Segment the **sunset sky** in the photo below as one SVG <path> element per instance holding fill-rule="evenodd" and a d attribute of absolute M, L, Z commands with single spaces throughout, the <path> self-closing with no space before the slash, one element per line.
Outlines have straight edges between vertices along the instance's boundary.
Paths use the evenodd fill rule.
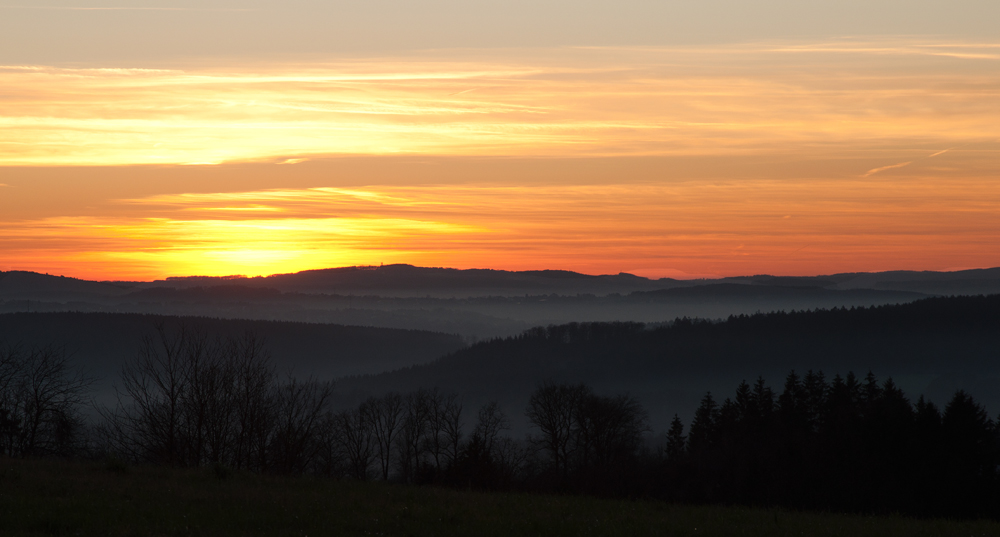
<path fill-rule="evenodd" d="M 29 270 L 92 279 L 152 279 L 182 275 L 259 275 L 338 266 L 398 263 L 462 268 L 553 269 L 683 278 L 755 274 L 806 275 L 885 270 L 952 270 L 1000 265 L 1000 2 L 915 0 L 526 1 L 153 1 L 0 2 L 0 270 Z"/>

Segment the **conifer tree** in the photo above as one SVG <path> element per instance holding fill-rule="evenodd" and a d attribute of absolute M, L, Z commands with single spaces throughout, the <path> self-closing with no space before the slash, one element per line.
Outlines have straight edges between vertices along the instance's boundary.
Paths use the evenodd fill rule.
<path fill-rule="evenodd" d="M 709 391 L 703 398 L 691 424 L 688 437 L 688 450 L 692 453 L 700 453 L 708 450 L 711 446 L 714 439 L 716 429 L 719 418 L 719 407 Z"/>
<path fill-rule="evenodd" d="M 667 434 L 667 440 L 666 453 L 668 461 L 673 462 L 678 462 L 682 459 L 685 452 L 686 444 L 686 436 L 683 434 L 684 430 L 684 426 L 678 415 L 675 414 Z"/>

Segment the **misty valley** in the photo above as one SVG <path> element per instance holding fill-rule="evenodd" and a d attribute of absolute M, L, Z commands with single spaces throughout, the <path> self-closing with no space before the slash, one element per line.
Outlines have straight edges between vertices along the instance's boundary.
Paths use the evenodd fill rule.
<path fill-rule="evenodd" d="M 1000 530 L 1000 0 L 807 0 L 616 1 L 41 0 L 0 2 L 0 537 L 288 537 L 347 536 L 450 537 L 986 537 Z"/>
<path fill-rule="evenodd" d="M 108 468 L 208 468 L 221 480 L 233 475 L 309 476 L 348 482 L 382 481 L 411 487 L 581 495 L 602 498 L 641 498 L 692 505 L 722 505 L 953 518 L 1000 518 L 1000 390 L 1000 294 L 935 295 L 940 288 L 993 288 L 998 272 L 893 274 L 863 278 L 880 289 L 853 287 L 860 275 L 793 279 L 762 277 L 697 282 L 655 281 L 624 275 L 599 279 L 580 275 L 458 271 L 454 279 L 428 269 L 392 267 L 381 277 L 376 269 L 340 273 L 338 284 L 366 295 L 331 294 L 331 273 L 291 275 L 281 282 L 177 280 L 172 286 L 83 281 L 23 273 L 5 273 L 0 280 L 0 306 L 15 310 L 0 315 L 0 451 L 10 459 L 105 461 Z M 185 315 L 130 311 L 142 298 Z M 288 320 L 309 311 L 318 318 Z"/>

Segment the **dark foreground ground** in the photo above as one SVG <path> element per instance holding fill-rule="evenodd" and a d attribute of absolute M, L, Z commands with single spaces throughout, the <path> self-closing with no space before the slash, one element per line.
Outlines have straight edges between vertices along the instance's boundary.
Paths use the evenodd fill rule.
<path fill-rule="evenodd" d="M 875 517 L 724 507 L 675 505 L 650 501 L 629 501 L 523 494 L 485 493 L 308 478 L 247 475 L 209 469 L 189 470 L 124 466 L 105 463 L 77 463 L 0 459 L 0 535 L 264 535 L 293 536 L 322 535 L 483 536 L 556 535 L 579 536 L 599 535 L 782 536 L 863 536 L 1000 535 L 1000 523 L 984 521 L 919 520 L 897 517 Z"/>

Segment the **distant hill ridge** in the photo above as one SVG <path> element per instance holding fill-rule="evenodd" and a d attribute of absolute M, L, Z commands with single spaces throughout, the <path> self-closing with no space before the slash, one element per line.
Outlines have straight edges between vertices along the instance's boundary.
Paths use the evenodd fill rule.
<path fill-rule="evenodd" d="M 144 289 L 237 286 L 274 289 L 278 291 L 312 294 L 373 295 L 407 297 L 429 296 L 440 297 L 505 296 L 552 294 L 568 295 L 585 294 L 605 295 L 724 284 L 839 290 L 867 289 L 943 295 L 1000 293 L 1000 268 L 976 269 L 950 272 L 914 271 L 898 271 L 793 277 L 764 275 L 692 280 L 652 279 L 625 273 L 610 275 L 590 275 L 562 270 L 511 271 L 490 269 L 462 269 L 419 267 L 402 264 L 334 268 L 258 277 L 227 276 L 223 277 L 195 276 L 175 277 L 149 282 L 99 282 L 20 271 L 0 272 L 0 299 L 44 299 L 48 298 L 79 299 L 120 296 Z"/>
<path fill-rule="evenodd" d="M 923 394 L 938 402 L 947 401 L 959 388 L 969 391 L 995 416 L 1000 406 L 1000 295 L 926 298 L 905 304 L 735 316 L 721 322 L 679 320 L 658 326 L 638 323 L 578 323 L 534 328 L 519 335 L 478 343 L 431 362 L 391 372 L 341 379 L 337 385 L 343 399 L 353 402 L 372 394 L 436 387 L 476 396 L 469 399 L 476 405 L 493 398 L 503 404 L 517 425 L 525 425 L 521 413 L 530 392 L 544 380 L 587 383 L 603 394 L 630 392 L 648 407 L 655 429 L 664 431 L 675 411 L 687 420 L 706 391 L 712 391 L 721 402 L 740 381 L 752 382 L 761 375 L 779 393 L 788 371 L 822 370 L 829 378 L 851 372 L 863 378 L 870 370 L 882 380 L 891 376 L 911 399 Z"/>
<path fill-rule="evenodd" d="M 638 290 L 648 290 L 685 285 L 683 281 L 666 278 L 656 280 L 625 273 L 614 275 L 590 275 L 564 270 L 511 271 L 490 269 L 463 269 L 420 267 L 402 264 L 372 267 L 366 266 L 311 270 L 294 273 L 249 278 L 235 277 L 185 277 L 169 278 L 162 283 L 169 285 L 206 285 L 231 284 L 272 287 L 284 291 L 345 294 L 353 292 L 380 294 L 394 293 L 394 296 L 419 296 L 444 294 L 466 296 L 476 294 L 601 293 L 626 293 Z"/>

